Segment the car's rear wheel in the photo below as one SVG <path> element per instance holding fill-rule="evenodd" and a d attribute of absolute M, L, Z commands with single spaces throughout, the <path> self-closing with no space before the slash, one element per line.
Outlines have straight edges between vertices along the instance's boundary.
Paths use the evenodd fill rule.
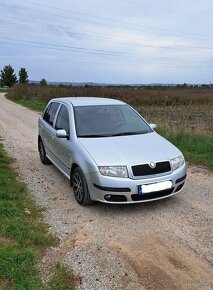
<path fill-rule="evenodd" d="M 88 205 L 93 203 L 93 201 L 91 200 L 87 184 L 86 180 L 82 171 L 79 167 L 76 167 L 74 170 L 72 178 L 73 184 L 73 189 L 75 198 L 78 203 L 82 205 Z"/>
<path fill-rule="evenodd" d="M 49 164 L 51 164 L 50 160 L 47 158 L 45 149 L 43 143 L 41 139 L 39 139 L 38 142 L 38 149 L 41 162 L 46 165 Z"/>

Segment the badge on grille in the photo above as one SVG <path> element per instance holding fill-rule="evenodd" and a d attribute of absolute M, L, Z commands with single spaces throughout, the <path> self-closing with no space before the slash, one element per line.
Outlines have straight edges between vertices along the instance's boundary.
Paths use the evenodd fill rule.
<path fill-rule="evenodd" d="M 150 165 L 149 163 L 150 168 L 154 169 L 156 167 L 156 163 L 154 162 L 150 162 Z"/>

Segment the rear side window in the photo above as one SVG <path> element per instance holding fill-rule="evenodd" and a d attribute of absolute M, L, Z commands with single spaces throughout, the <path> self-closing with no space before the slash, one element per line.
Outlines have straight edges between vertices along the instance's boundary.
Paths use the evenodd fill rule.
<path fill-rule="evenodd" d="M 68 110 L 66 106 L 62 105 L 58 114 L 55 126 L 56 130 L 63 129 L 65 130 L 68 135 L 69 135 L 70 128 L 69 123 L 69 115 Z"/>
<path fill-rule="evenodd" d="M 53 126 L 53 122 L 55 117 L 55 115 L 59 106 L 59 103 L 54 102 L 50 104 L 46 110 L 44 114 L 44 115 L 43 119 L 52 126 Z"/>

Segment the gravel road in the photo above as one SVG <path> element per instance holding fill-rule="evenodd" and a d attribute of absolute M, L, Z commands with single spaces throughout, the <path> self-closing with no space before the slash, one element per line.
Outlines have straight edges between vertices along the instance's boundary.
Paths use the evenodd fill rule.
<path fill-rule="evenodd" d="M 0 93 L 0 136 L 8 153 L 16 159 L 15 166 L 19 173 L 22 180 L 27 183 L 33 197 L 38 204 L 45 208 L 44 217 L 50 229 L 60 240 L 60 245 L 56 248 L 49 249 L 40 264 L 43 281 L 47 281 L 50 274 L 57 261 L 63 262 L 73 269 L 75 274 L 82 278 L 79 279 L 78 289 L 104 290 L 113 289 L 149 289 L 158 290 L 213 289 L 213 174 L 205 169 L 197 167 L 189 167 L 188 178 L 184 190 L 179 194 L 169 199 L 151 203 L 132 205 L 108 205 L 96 203 L 88 207 L 82 207 L 76 203 L 68 180 L 52 165 L 46 166 L 40 163 L 37 151 L 37 122 L 39 114 L 5 99 L 4 95 Z"/>

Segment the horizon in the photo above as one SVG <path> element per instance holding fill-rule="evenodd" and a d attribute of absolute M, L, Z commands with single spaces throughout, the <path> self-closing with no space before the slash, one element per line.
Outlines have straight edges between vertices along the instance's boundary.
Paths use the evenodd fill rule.
<path fill-rule="evenodd" d="M 153 83 L 117 83 L 97 82 L 90 82 L 84 81 L 86 82 L 80 82 L 60 81 L 62 82 L 54 81 L 49 81 L 45 79 L 47 81 L 47 85 L 70 85 L 91 85 L 98 86 L 102 85 L 111 86 L 177 86 L 181 85 L 194 86 L 203 86 L 201 85 L 209 86 L 213 86 L 213 85 L 210 81 L 210 83 L 185 83 L 187 82 L 181 83 L 157 83 L 159 82 Z M 39 84 L 40 80 L 29 80 L 29 84 Z"/>

